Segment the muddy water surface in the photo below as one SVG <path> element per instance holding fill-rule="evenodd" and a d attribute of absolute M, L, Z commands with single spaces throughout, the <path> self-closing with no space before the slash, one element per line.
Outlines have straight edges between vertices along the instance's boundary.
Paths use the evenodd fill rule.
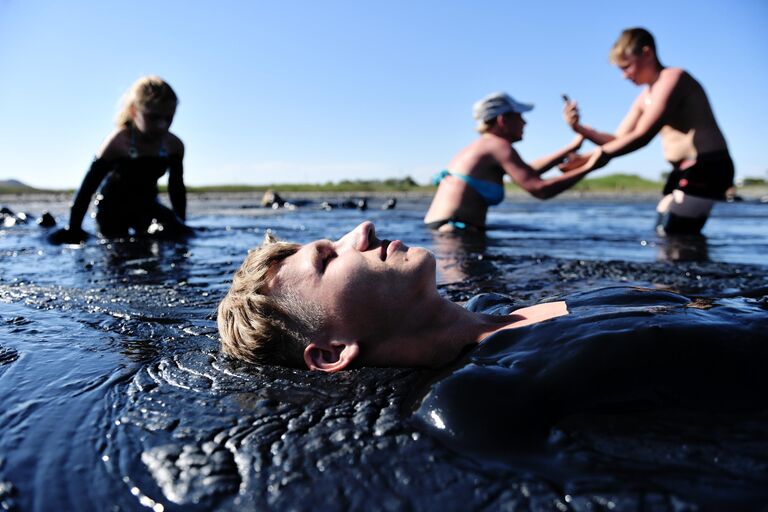
<path fill-rule="evenodd" d="M 754 489 L 768 488 L 768 417 L 759 411 L 738 415 L 631 414 L 566 418 L 553 429 L 554 456 L 581 461 L 590 471 L 574 471 L 556 478 L 536 466 L 473 458 L 431 436 L 412 419 L 414 397 L 435 375 L 417 370 L 365 369 L 329 376 L 272 367 L 245 367 L 222 358 L 217 349 L 214 311 L 245 251 L 259 242 L 267 228 L 294 242 L 337 237 L 364 219 L 374 220 L 382 236 L 432 248 L 438 255 L 440 292 L 461 302 L 481 291 L 497 291 L 527 303 L 602 286 L 628 284 L 673 290 L 705 298 L 750 294 L 758 303 L 765 294 L 768 204 L 719 204 L 701 239 L 664 240 L 653 235 L 653 201 L 567 200 L 542 203 L 509 199 L 488 218 L 493 228 L 484 238 L 436 236 L 419 225 L 426 203 L 420 198 L 403 198 L 394 210 L 380 210 L 383 199 L 370 198 L 368 210 L 342 209 L 319 211 L 314 203 L 294 211 L 259 209 L 257 197 L 233 196 L 190 199 L 190 221 L 199 235 L 184 243 L 152 240 L 101 242 L 93 239 L 80 248 L 47 245 L 44 230 L 32 223 L 7 226 L 0 233 L 0 507 L 22 510 L 137 510 L 146 506 L 155 510 L 325 509 L 522 510 L 697 510 L 710 504 L 704 489 L 717 488 L 735 507 L 752 508 L 765 497 Z M 34 217 L 48 208 L 63 225 L 68 198 L 5 199 L 3 205 Z"/>

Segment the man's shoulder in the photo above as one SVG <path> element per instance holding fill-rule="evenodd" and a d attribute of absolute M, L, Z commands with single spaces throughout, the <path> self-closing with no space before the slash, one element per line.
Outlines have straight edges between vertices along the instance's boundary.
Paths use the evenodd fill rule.
<path fill-rule="evenodd" d="M 662 70 L 660 77 L 660 79 L 677 85 L 684 86 L 688 84 L 697 84 L 696 80 L 683 68 L 669 67 Z"/>

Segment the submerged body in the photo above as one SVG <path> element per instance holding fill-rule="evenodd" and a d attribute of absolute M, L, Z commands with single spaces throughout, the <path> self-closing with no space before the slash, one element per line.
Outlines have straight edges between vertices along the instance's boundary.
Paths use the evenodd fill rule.
<path fill-rule="evenodd" d="M 435 434 L 457 449 L 505 458 L 511 448 L 532 435 L 545 435 L 555 422 L 571 414 L 645 410 L 651 408 L 676 408 L 698 410 L 768 409 L 768 342 L 759 334 L 768 331 L 768 313 L 763 302 L 743 298 L 700 301 L 669 292 L 625 287 L 615 287 L 575 294 L 564 299 L 571 314 L 520 328 L 501 330 L 490 336 L 452 367 L 448 374 L 431 386 L 415 416 Z M 477 313 L 508 315 L 516 307 L 509 298 L 493 294 L 475 297 L 466 307 Z"/>
<path fill-rule="evenodd" d="M 545 180 L 540 175 L 562 162 L 579 148 L 583 139 L 580 135 L 568 145 L 552 154 L 527 164 L 512 146 L 514 142 L 522 141 L 525 121 L 521 115 L 534 107 L 518 102 L 504 93 L 495 93 L 477 102 L 474 107 L 474 116 L 477 121 L 480 137 L 461 150 L 449 163 L 448 167 L 435 176 L 434 183 L 438 188 L 424 219 L 425 226 L 440 231 L 484 231 L 488 207 L 501 203 L 505 197 L 504 177 L 509 176 L 512 181 L 535 197 L 542 199 L 552 197 L 572 186 L 584 176 L 587 172 L 569 171 L 558 177 Z"/>
<path fill-rule="evenodd" d="M 125 157 L 119 153 L 113 158 L 103 156 L 95 160 L 84 183 L 102 183 L 96 202 L 96 219 L 101 235 L 107 237 L 126 236 L 131 229 L 136 233 L 146 233 L 153 221 L 163 225 L 166 229 L 179 231 L 183 228 L 184 202 L 184 188 L 181 176 L 183 172 L 183 146 L 175 136 L 168 140 L 174 152 L 170 153 L 164 143 L 155 154 L 139 154 L 133 140 Z M 159 202 L 157 181 L 167 173 L 170 173 L 169 191 L 175 212 Z M 84 201 L 91 196 L 89 187 L 84 187 L 83 193 L 79 193 L 75 203 Z M 133 129 L 128 128 L 127 136 L 134 139 Z"/>

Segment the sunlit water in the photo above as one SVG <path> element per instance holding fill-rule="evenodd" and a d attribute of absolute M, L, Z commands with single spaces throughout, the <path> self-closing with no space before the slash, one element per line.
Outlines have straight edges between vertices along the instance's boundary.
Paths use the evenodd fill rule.
<path fill-rule="evenodd" d="M 368 210 L 342 209 L 321 212 L 314 203 L 294 211 L 260 209 L 257 197 L 190 198 L 190 221 L 199 235 L 185 243 L 147 240 L 101 243 L 93 239 L 81 248 L 51 246 L 45 242 L 46 231 L 32 222 L 0 228 L 0 507 L 24 510 L 131 510 L 147 506 L 156 510 L 315 509 L 561 509 L 686 510 L 707 505 L 697 499 L 697 488 L 717 485 L 738 502 L 741 490 L 768 482 L 768 446 L 765 414 L 714 418 L 706 424 L 690 424 L 688 418 L 632 416 L 565 421 L 556 431 L 579 440 L 568 446 L 566 457 L 599 462 L 589 476 L 574 474 L 555 482 L 531 468 L 472 459 L 431 437 L 410 418 L 414 392 L 433 375 L 413 370 L 366 369 L 330 376 L 270 367 L 244 367 L 222 358 L 217 351 L 214 311 L 246 249 L 258 244 L 268 228 L 282 238 L 298 242 L 338 237 L 365 218 L 375 221 L 381 236 L 428 247 L 437 252 L 439 288 L 447 296 L 460 302 L 481 291 L 501 291 L 527 302 L 599 286 L 629 284 L 672 289 L 699 296 L 752 293 L 767 286 L 768 205 L 756 203 L 719 204 L 705 229 L 706 239 L 669 240 L 653 234 L 653 201 L 599 200 L 507 201 L 490 213 L 491 229 L 485 237 L 436 236 L 419 224 L 427 204 L 423 198 L 402 198 L 395 210 L 382 210 L 383 198 L 370 197 Z M 64 224 L 68 198 L 27 201 L 10 198 L 3 205 L 36 217 L 47 208 Z"/>

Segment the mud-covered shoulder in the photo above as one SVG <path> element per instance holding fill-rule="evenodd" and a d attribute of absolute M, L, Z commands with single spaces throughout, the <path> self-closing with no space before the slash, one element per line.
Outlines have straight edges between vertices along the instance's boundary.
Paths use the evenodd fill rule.
<path fill-rule="evenodd" d="M 128 157 L 130 145 L 130 131 L 128 127 L 123 126 L 117 128 L 110 133 L 104 141 L 95 156 L 98 158 L 110 161 Z"/>

